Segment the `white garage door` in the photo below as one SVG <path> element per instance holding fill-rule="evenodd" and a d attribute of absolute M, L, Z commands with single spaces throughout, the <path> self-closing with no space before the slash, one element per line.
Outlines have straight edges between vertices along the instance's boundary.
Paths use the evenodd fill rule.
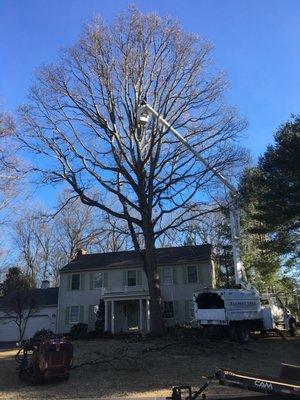
<path fill-rule="evenodd" d="M 47 329 L 51 329 L 51 318 L 47 315 L 39 315 L 31 317 L 28 321 L 23 339 L 29 339 L 34 335 L 36 331 L 44 328 Z M 0 318 L 0 342 L 18 341 L 19 339 L 18 326 L 12 321 L 7 320 L 9 319 Z"/>
<path fill-rule="evenodd" d="M 47 315 L 38 315 L 32 317 L 28 320 L 24 336 L 24 339 L 30 339 L 35 334 L 37 330 L 44 329 L 51 329 L 51 321 L 49 316 Z"/>
<path fill-rule="evenodd" d="M 0 342 L 17 341 L 18 339 L 18 330 L 16 325 L 13 321 L 9 321 L 8 319 L 1 318 L 0 321 Z"/>

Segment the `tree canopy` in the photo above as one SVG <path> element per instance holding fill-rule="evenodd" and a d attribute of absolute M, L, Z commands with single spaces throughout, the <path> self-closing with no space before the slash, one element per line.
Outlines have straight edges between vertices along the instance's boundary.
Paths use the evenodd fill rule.
<path fill-rule="evenodd" d="M 251 216 L 252 222 L 249 226 L 249 232 L 265 235 L 266 240 L 262 244 L 262 248 L 268 249 L 276 252 L 281 255 L 299 257 L 300 200 L 300 165 L 299 161 L 300 143 L 300 117 L 295 117 L 280 127 L 274 137 L 275 141 L 274 145 L 269 145 L 263 156 L 260 158 L 257 166 L 246 171 L 241 183 L 241 190 L 243 197 L 244 205 Z"/>
<path fill-rule="evenodd" d="M 8 272 L 6 274 L 5 279 L 1 285 L 1 289 L 3 296 L 13 293 L 17 292 L 24 291 L 33 287 L 34 283 L 30 276 L 20 269 L 21 268 L 15 267 L 11 267 L 13 268 L 9 268 Z"/>

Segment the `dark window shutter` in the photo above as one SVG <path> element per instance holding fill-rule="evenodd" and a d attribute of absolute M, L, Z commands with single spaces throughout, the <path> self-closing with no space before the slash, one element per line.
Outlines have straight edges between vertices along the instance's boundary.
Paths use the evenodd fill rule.
<path fill-rule="evenodd" d="M 106 288 L 108 287 L 108 272 L 104 272 L 103 275 L 103 287 Z"/>
<path fill-rule="evenodd" d="M 139 270 L 137 272 L 137 285 L 140 286 L 142 285 L 142 272 L 143 271 Z"/>
<path fill-rule="evenodd" d="M 82 273 L 80 275 L 80 290 L 84 290 L 85 288 L 85 275 L 86 274 Z"/>
<path fill-rule="evenodd" d="M 68 305 L 65 310 L 65 323 L 68 324 L 69 324 L 70 318 L 70 308 Z"/>
<path fill-rule="evenodd" d="M 177 283 L 177 268 L 175 267 L 173 267 L 173 284 L 176 285 Z"/>
<path fill-rule="evenodd" d="M 79 311 L 79 322 L 82 323 L 84 322 L 84 306 L 80 306 Z"/>
<path fill-rule="evenodd" d="M 173 304 L 174 315 L 174 319 L 177 321 L 179 318 L 179 301 L 174 301 Z"/>
<path fill-rule="evenodd" d="M 90 290 L 94 289 L 93 280 L 94 282 L 94 274 L 92 273 L 90 273 Z"/>
<path fill-rule="evenodd" d="M 127 272 L 125 269 L 123 272 L 123 286 L 127 286 L 128 285 L 127 276 Z"/>
<path fill-rule="evenodd" d="M 202 284 L 204 283 L 203 270 L 203 269 L 200 265 L 199 267 L 198 265 L 197 270 L 198 283 Z"/>
<path fill-rule="evenodd" d="M 95 322 L 95 318 L 94 307 L 95 306 L 91 305 L 89 307 L 89 322 L 91 323 Z"/>

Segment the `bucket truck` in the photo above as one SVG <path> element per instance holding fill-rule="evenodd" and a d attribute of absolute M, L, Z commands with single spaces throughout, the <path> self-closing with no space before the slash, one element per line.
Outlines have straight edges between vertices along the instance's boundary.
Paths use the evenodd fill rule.
<path fill-rule="evenodd" d="M 264 332 L 272 330 L 288 330 L 293 337 L 296 331 L 296 320 L 275 294 L 268 293 L 260 295 L 255 287 L 248 282 L 241 258 L 239 242 L 240 235 L 239 212 L 238 202 L 239 198 L 238 191 L 230 181 L 207 161 L 189 142 L 153 108 L 144 100 L 138 110 L 138 122 L 143 126 L 147 125 L 151 114 L 188 149 L 193 153 L 195 157 L 223 183 L 228 190 L 230 195 L 230 220 L 235 282 L 235 288 L 215 289 L 201 289 L 193 294 L 194 310 L 195 321 L 206 331 L 219 332 L 217 333 L 228 331 L 229 335 L 243 344 L 249 340 L 251 331 L 259 331 Z"/>

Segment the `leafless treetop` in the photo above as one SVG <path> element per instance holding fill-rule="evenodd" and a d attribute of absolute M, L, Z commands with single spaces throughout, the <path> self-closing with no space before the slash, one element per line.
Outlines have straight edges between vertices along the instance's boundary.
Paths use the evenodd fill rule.
<path fill-rule="evenodd" d="M 213 188 L 216 183 L 210 172 L 200 165 L 188 151 L 152 118 L 146 130 L 137 121 L 137 111 L 144 97 L 164 117 L 194 146 L 206 156 L 214 167 L 225 173 L 239 161 L 240 155 L 236 148 L 235 140 L 245 125 L 237 116 L 235 110 L 226 106 L 223 97 L 226 84 L 222 73 L 211 74 L 211 45 L 204 40 L 182 30 L 176 22 L 167 18 L 163 19 L 154 14 L 144 15 L 132 8 L 128 13 L 120 14 L 110 26 L 105 25 L 100 19 L 96 19 L 87 27 L 80 41 L 73 47 L 62 52 L 60 64 L 41 67 L 36 86 L 31 89 L 29 104 L 21 108 L 23 130 L 18 136 L 26 146 L 42 158 L 34 167 L 41 172 L 44 180 L 53 182 L 67 181 L 85 204 L 97 207 L 113 216 L 124 220 L 128 225 L 135 247 L 139 249 L 138 235 L 142 232 L 144 239 L 147 231 L 153 231 L 154 238 L 159 238 L 167 229 L 175 228 L 188 219 L 196 195 L 200 196 L 207 187 Z"/>

